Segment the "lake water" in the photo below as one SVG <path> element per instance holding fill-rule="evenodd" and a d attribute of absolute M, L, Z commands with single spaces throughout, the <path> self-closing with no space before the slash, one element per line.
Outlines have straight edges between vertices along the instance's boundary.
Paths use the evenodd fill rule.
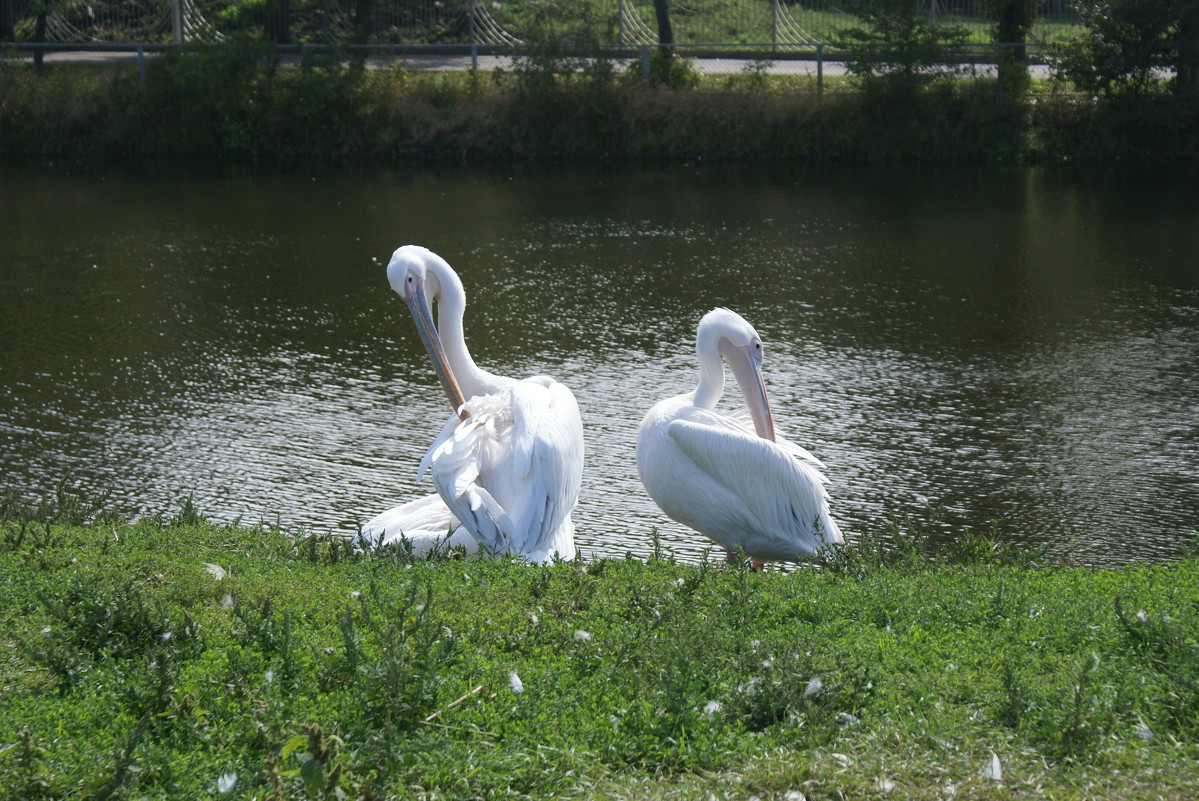
<path fill-rule="evenodd" d="M 693 388 L 695 323 L 712 306 L 729 306 L 754 323 L 766 343 L 765 376 L 779 429 L 826 462 L 834 514 L 849 538 L 943 504 L 941 538 L 968 527 L 1096 565 L 1165 560 L 1178 555 L 1199 525 L 1199 173 L 1177 169 L 1099 174 L 1048 167 L 941 171 L 833 166 L 809 171 L 722 169 L 691 165 L 649 171 L 443 172 L 290 175 L 73 172 L 63 169 L 0 168 L 0 487 L 41 498 L 59 482 L 111 497 L 128 516 L 175 512 L 189 495 L 208 518 L 347 532 L 385 508 L 432 491 L 413 482 L 419 459 L 445 418 L 445 404 L 404 305 L 388 286 L 383 268 L 395 246 L 417 242 L 440 252 L 458 270 L 468 291 L 466 338 L 479 364 L 507 375 L 551 374 L 573 388 L 583 413 L 588 451 L 575 540 L 587 555 L 648 554 L 653 526 L 681 559 L 697 559 L 708 543 L 665 518 L 646 496 L 635 473 L 634 440 L 639 419 L 655 400 Z"/>

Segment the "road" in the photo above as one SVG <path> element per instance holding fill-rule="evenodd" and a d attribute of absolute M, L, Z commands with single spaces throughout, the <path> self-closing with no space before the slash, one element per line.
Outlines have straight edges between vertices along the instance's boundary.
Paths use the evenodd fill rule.
<path fill-rule="evenodd" d="M 811 58 L 782 58 L 764 63 L 748 58 L 735 56 L 716 58 L 705 56 L 692 58 L 699 72 L 706 74 L 735 74 L 761 68 L 770 74 L 842 76 L 847 73 L 846 62 L 826 59 L 822 64 Z M 407 53 L 394 56 L 373 56 L 368 59 L 368 66 L 379 68 L 389 67 L 401 61 L 408 69 L 419 71 L 448 71 L 469 69 L 474 64 L 482 71 L 490 72 L 496 69 L 511 69 L 514 60 L 509 56 L 479 55 L 473 58 L 469 55 L 430 53 Z M 83 62 L 137 63 L 140 58 L 150 59 L 159 56 L 156 52 L 138 53 L 135 45 L 109 46 L 102 50 L 84 49 L 48 52 L 45 57 L 46 64 Z M 996 71 L 993 64 L 968 65 L 978 77 L 993 77 Z M 1034 78 L 1049 78 L 1049 68 L 1044 65 L 1032 65 L 1030 69 Z M 300 57 L 295 54 L 283 54 L 280 59 L 285 63 L 297 63 Z M 32 55 L 26 52 L 21 54 L 24 61 L 32 61 Z"/>

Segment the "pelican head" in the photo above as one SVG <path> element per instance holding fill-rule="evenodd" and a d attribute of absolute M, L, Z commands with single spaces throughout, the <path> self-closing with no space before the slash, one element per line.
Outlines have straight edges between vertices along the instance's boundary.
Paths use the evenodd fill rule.
<path fill-rule="evenodd" d="M 455 411 L 462 415 L 465 398 L 447 358 L 446 351 L 432 313 L 432 303 L 437 300 L 439 307 L 439 316 L 443 318 L 455 318 L 460 326 L 465 293 L 457 276 L 445 261 L 428 249 L 413 245 L 405 245 L 395 250 L 387 266 L 388 279 L 392 289 L 403 298 L 411 313 L 439 380 Z M 447 304 L 454 305 L 453 309 L 447 308 Z"/>
<path fill-rule="evenodd" d="M 721 360 L 728 364 L 742 393 L 758 436 L 773 442 L 775 438 L 774 424 L 761 371 L 763 352 L 762 340 L 752 325 L 739 315 L 727 308 L 716 308 L 705 315 L 700 321 L 697 332 L 696 348 L 701 367 L 701 379 L 694 396 L 694 405 L 713 409 L 723 391 L 724 378 Z"/>

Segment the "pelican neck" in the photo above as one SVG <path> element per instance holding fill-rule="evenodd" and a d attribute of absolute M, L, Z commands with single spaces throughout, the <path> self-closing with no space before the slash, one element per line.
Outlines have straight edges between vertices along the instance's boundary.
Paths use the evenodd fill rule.
<path fill-rule="evenodd" d="M 437 298 L 437 329 L 451 370 L 464 394 L 468 398 L 492 393 L 497 389 L 498 383 L 495 376 L 479 367 L 474 361 L 465 342 L 463 323 L 466 301 L 465 291 L 460 280 L 452 269 L 446 270 L 435 264 L 432 269 L 438 279 L 439 287 Z"/>
<path fill-rule="evenodd" d="M 722 396 L 725 384 L 725 375 L 721 356 L 719 352 L 718 337 L 702 329 L 698 334 L 696 347 L 700 368 L 699 381 L 693 395 L 693 406 L 712 410 Z"/>

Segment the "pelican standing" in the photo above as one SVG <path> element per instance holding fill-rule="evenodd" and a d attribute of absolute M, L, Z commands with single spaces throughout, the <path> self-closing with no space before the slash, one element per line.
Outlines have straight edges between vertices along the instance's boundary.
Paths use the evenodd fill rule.
<path fill-rule="evenodd" d="M 577 501 L 581 481 L 584 446 L 580 413 L 573 394 L 563 384 L 542 375 L 520 380 L 493 374 L 479 367 L 469 354 L 463 332 L 465 292 L 459 277 L 445 260 L 426 248 L 408 244 L 395 250 L 386 269 L 391 287 L 404 298 L 454 411 L 420 463 L 418 482 L 428 470 L 438 495 L 402 505 L 371 520 L 361 530 L 364 539 L 385 542 L 404 536 L 422 548 L 430 536 L 444 537 L 448 528 L 459 526 L 468 533 L 475 547 L 495 556 L 510 554 L 534 563 L 575 557 L 571 513 Z M 456 531 L 449 545 L 466 544 L 465 536 Z M 436 301 L 438 316 L 435 324 L 431 304 Z"/>
<path fill-rule="evenodd" d="M 753 327 L 740 315 L 721 307 L 706 314 L 697 327 L 696 349 L 700 367 L 699 383 L 693 392 L 663 400 L 651 408 L 640 425 L 636 447 L 638 471 L 647 492 L 667 516 L 707 536 L 726 551 L 731 562 L 739 547 L 757 570 L 767 560 L 795 560 L 844 539 L 830 513 L 821 462 L 797 444 L 776 436 L 762 375 L 762 341 Z M 725 384 L 723 361 L 728 363 L 744 397 L 748 411 L 729 415 L 714 410 Z"/>

